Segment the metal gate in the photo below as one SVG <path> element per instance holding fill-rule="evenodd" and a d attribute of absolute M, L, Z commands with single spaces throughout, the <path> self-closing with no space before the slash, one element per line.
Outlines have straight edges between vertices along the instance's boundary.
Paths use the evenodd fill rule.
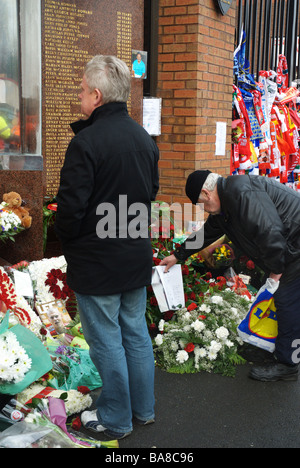
<path fill-rule="evenodd" d="M 280 54 L 284 54 L 287 60 L 290 84 L 295 80 L 300 78 L 299 42 L 300 30 L 300 0 L 237 0 L 237 12 L 236 43 L 238 43 L 243 27 L 246 33 L 246 55 L 250 64 L 250 72 L 257 79 L 260 70 L 277 70 L 278 58 Z"/>

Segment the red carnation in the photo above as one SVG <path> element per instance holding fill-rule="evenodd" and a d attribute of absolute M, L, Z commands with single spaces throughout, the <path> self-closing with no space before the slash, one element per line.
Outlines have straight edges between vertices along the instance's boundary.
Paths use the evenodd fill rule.
<path fill-rule="evenodd" d="M 197 308 L 197 304 L 193 302 L 193 303 L 190 304 L 187 308 L 188 311 L 191 311 L 196 309 Z"/>
<path fill-rule="evenodd" d="M 193 351 L 194 351 L 195 347 L 195 345 L 191 342 L 189 343 L 188 343 L 184 349 L 185 351 L 189 353 Z"/>
<path fill-rule="evenodd" d="M 89 392 L 90 394 L 90 389 L 86 386 L 79 386 L 78 385 L 77 390 L 84 395 L 88 394 Z"/>
<path fill-rule="evenodd" d="M 247 269 L 252 270 L 255 268 L 255 265 L 253 261 L 249 260 L 246 264 Z"/>

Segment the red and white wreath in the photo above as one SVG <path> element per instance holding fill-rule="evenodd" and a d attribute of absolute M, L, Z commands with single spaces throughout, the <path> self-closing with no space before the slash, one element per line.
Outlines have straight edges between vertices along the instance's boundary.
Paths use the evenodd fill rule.
<path fill-rule="evenodd" d="M 32 331 L 38 335 L 41 328 L 42 324 L 39 318 L 31 308 L 27 301 L 23 297 L 16 294 L 13 282 L 2 267 L 0 267 L 0 317 L 4 315 L 8 310 L 12 312 L 18 323 L 19 323 Z"/>

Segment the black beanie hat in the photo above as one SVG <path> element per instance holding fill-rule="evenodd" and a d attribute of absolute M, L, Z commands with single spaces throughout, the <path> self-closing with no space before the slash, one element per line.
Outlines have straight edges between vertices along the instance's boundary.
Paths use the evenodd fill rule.
<path fill-rule="evenodd" d="M 189 175 L 187 180 L 185 190 L 186 190 L 186 194 L 191 201 L 192 203 L 196 205 L 201 191 L 206 179 L 211 172 L 212 171 L 206 170 L 198 170 L 196 171 L 195 171 Z"/>

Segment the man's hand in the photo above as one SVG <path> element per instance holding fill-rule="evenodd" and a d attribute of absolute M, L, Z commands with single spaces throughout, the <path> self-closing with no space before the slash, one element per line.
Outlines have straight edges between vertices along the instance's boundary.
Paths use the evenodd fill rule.
<path fill-rule="evenodd" d="M 173 253 L 172 255 L 165 257 L 160 263 L 160 265 L 165 265 L 166 267 L 164 271 L 166 273 L 170 268 L 176 264 L 178 260 L 177 259 Z"/>
<path fill-rule="evenodd" d="M 280 281 L 282 274 L 278 274 L 270 273 L 269 278 L 270 278 L 276 281 L 276 282 Z"/>

